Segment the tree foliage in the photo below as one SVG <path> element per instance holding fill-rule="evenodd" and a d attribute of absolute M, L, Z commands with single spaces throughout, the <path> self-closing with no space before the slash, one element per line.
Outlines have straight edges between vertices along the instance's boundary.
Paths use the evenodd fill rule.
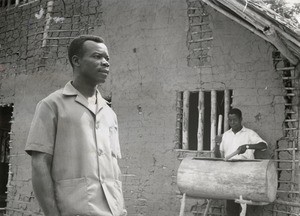
<path fill-rule="evenodd" d="M 296 17 L 299 16 L 300 16 L 300 3 L 289 4 L 284 0 L 263 0 L 270 8 L 271 9 L 273 10 L 284 17 L 289 19 L 291 20 L 300 26 L 300 24 Z"/>

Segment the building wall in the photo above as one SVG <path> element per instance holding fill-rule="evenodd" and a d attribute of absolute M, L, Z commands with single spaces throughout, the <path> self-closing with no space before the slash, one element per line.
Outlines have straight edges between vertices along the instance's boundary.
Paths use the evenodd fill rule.
<path fill-rule="evenodd" d="M 187 32 L 189 28 L 187 13 L 187 2 L 178 0 L 150 1 L 133 0 L 121 1 L 114 0 L 90 1 L 65 0 L 65 6 L 59 1 L 54 4 L 53 16 L 66 19 L 62 22 L 51 20 L 50 29 L 68 29 L 69 35 L 49 35 L 49 37 L 62 39 L 47 41 L 47 45 L 61 45 L 41 48 L 42 35 L 36 35 L 37 29 L 44 31 L 47 1 L 37 2 L 1 14 L 1 25 L 8 24 L 0 29 L 1 46 L 0 51 L 1 70 L 0 103 L 14 103 L 14 116 L 11 159 L 13 173 L 8 199 L 8 215 L 40 215 L 40 211 L 31 189 L 30 158 L 24 152 L 25 142 L 36 103 L 51 92 L 61 87 L 73 76 L 66 58 L 66 46 L 72 37 L 82 33 L 91 33 L 103 36 L 109 49 L 111 58 L 111 74 L 106 84 L 100 88 L 104 95 L 112 98 L 112 106 L 118 116 L 123 157 L 120 163 L 124 176 L 123 180 L 125 199 L 129 215 L 166 216 L 179 214 L 180 199 L 177 195 L 176 176 L 180 154 L 175 151 L 174 139 L 176 128 L 176 92 L 186 90 L 234 89 L 233 106 L 240 108 L 243 112 L 245 125 L 257 131 L 269 144 L 270 148 L 274 148 L 275 141 L 282 136 L 281 127 L 284 115 L 282 84 L 279 76 L 274 70 L 272 63 L 272 46 L 242 27 L 213 10 L 206 8 L 210 14 L 210 26 L 213 31 L 213 39 L 211 43 L 210 61 L 203 65 L 188 66 L 187 59 L 189 52 L 187 45 Z M 45 12 L 38 20 L 35 15 L 40 13 L 42 7 Z M 10 45 L 14 45 L 11 54 L 7 51 Z M 19 24 L 20 19 L 28 23 Z M 83 10 L 78 6 L 84 4 Z M 10 35 L 15 35 L 13 41 Z M 29 27 L 35 25 L 33 29 Z"/>
<path fill-rule="evenodd" d="M 220 89 L 229 88 L 234 90 L 233 106 L 241 108 L 244 113 L 245 125 L 254 129 L 269 143 L 272 150 L 277 139 L 281 137 L 281 124 L 283 120 L 283 110 L 282 85 L 279 75 L 274 72 L 271 55 L 273 50 L 272 46 L 237 24 L 210 9 L 214 40 L 212 41 L 211 62 L 207 65 L 193 68 L 187 66 L 188 50 L 186 46 L 188 23 L 186 2 L 176 1 L 152 2 L 130 1 L 123 2 L 115 1 L 110 1 L 103 4 L 103 16 L 105 27 L 95 33 L 104 34 L 110 49 L 112 60 L 112 72 L 113 106 L 118 114 L 121 131 L 124 158 L 122 162 L 123 169 L 126 173 L 136 175 L 125 179 L 125 193 L 130 214 L 145 215 L 173 215 L 178 213 L 179 201 L 175 194 L 176 190 L 175 177 L 178 163 L 176 159 L 177 155 L 172 151 L 174 147 L 175 119 L 176 114 L 175 103 L 176 91 L 204 89 Z"/>

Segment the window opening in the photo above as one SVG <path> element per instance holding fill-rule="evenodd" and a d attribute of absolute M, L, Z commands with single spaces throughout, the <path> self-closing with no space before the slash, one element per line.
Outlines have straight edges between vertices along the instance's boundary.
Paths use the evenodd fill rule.
<path fill-rule="evenodd" d="M 13 106 L 2 106 L 4 107 L 0 107 L 0 209 L 2 209 L 6 207 L 6 203 L 7 193 L 6 195 L 9 170 L 9 160 L 10 150 L 9 145 L 10 137 L 11 125 L 11 121 L 13 110 Z M 0 213 L 1 215 L 1 210 Z"/>
<path fill-rule="evenodd" d="M 179 143 L 178 147 L 185 150 L 198 150 L 196 151 L 208 150 L 208 151 L 214 148 L 211 144 L 215 145 L 213 141 L 217 133 L 217 129 L 218 117 L 222 114 L 221 125 L 221 133 L 229 129 L 228 119 L 227 116 L 232 103 L 232 98 L 233 90 L 213 90 L 211 91 L 191 91 L 179 92 L 179 97 L 177 103 L 180 107 L 178 116 L 177 121 L 177 138 Z"/>

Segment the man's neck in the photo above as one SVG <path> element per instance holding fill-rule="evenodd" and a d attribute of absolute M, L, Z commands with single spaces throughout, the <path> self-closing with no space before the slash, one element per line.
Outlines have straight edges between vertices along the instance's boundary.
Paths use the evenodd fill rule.
<path fill-rule="evenodd" d="M 75 78 L 72 82 L 72 84 L 84 97 L 89 98 L 95 96 L 97 91 L 97 87 L 96 83 L 95 85 L 88 83 L 81 79 L 77 79 Z"/>
<path fill-rule="evenodd" d="M 240 126 L 240 127 L 236 129 L 232 129 L 232 130 L 235 134 L 242 130 L 243 126 Z"/>

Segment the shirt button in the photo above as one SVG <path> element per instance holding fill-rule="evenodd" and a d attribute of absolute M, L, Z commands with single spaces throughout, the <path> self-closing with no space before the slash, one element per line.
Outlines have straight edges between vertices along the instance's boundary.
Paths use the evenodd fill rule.
<path fill-rule="evenodd" d="M 100 149 L 98 149 L 98 156 L 101 156 L 103 153 L 104 152 Z"/>
<path fill-rule="evenodd" d="M 96 122 L 95 128 L 98 129 L 99 129 L 99 122 Z"/>

